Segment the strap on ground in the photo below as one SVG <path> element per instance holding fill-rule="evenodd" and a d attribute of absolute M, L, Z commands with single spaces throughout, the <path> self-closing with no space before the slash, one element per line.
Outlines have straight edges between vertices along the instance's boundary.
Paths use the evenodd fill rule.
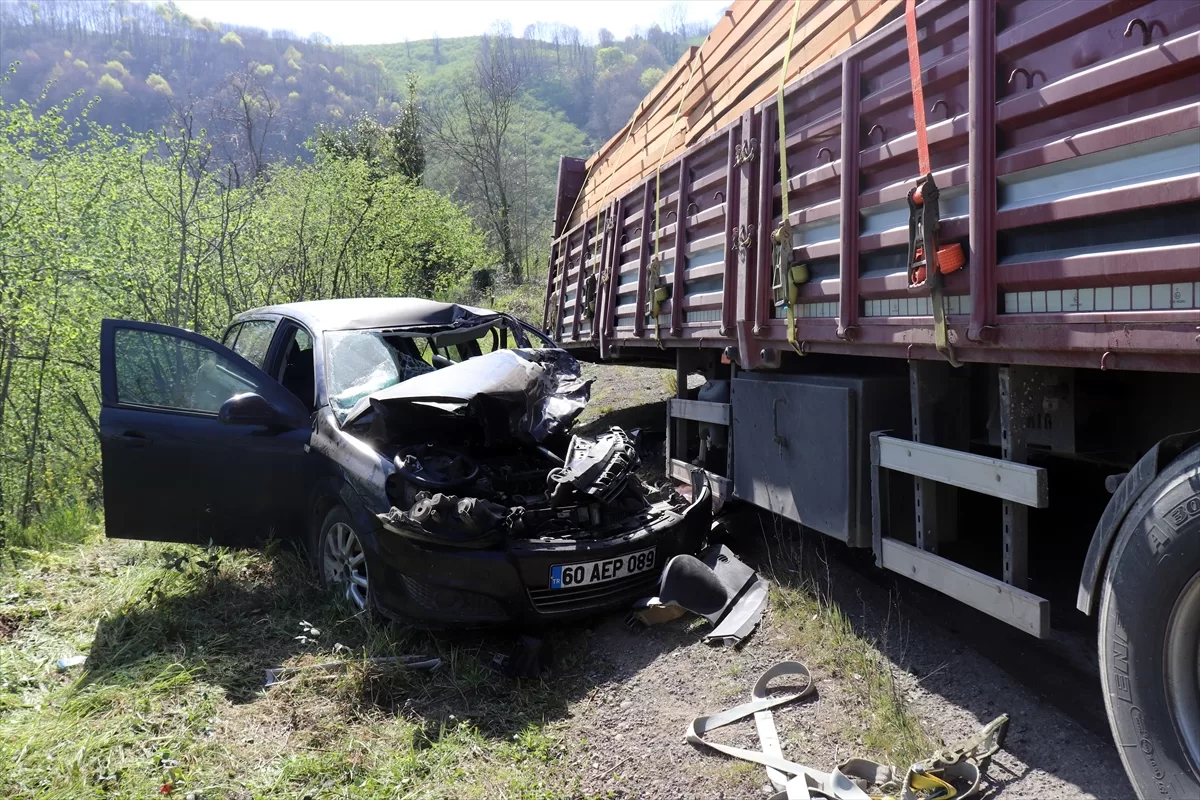
<path fill-rule="evenodd" d="M 938 190 L 932 176 L 916 20 L 916 0 L 906 0 L 905 19 L 908 58 L 912 89 L 915 130 L 920 178 L 916 187 L 908 193 L 910 215 L 909 226 L 908 281 L 910 290 L 928 286 L 934 323 L 935 347 L 954 368 L 961 366 L 954 353 L 947 331 L 942 275 L 962 268 L 965 262 L 960 244 L 939 247 L 940 217 L 938 203 Z"/>
<path fill-rule="evenodd" d="M 982 774 L 990 758 L 1002 747 L 1009 721 L 1007 714 L 1000 716 L 963 741 L 939 750 L 927 759 L 910 766 L 901 781 L 895 767 L 859 758 L 851 758 L 828 774 L 791 761 L 783 757 L 772 709 L 806 698 L 814 693 L 815 686 L 809 670 L 799 662 L 788 661 L 776 664 L 762 674 L 752 689 L 751 701 L 715 714 L 697 717 L 689 725 L 686 735 L 687 742 L 736 758 L 765 766 L 770 781 L 776 792 L 769 800 L 811 800 L 816 797 L 837 800 L 947 800 L 970 797 L 978 792 Z M 704 736 L 712 731 L 739 721 L 753 716 L 762 750 L 751 750 L 708 740 Z M 772 681 L 785 676 L 798 676 L 799 686 L 787 686 L 787 693 L 770 696 Z"/>
<path fill-rule="evenodd" d="M 776 305 L 783 305 L 786 310 L 788 342 L 799 355 L 805 355 L 804 348 L 797 344 L 795 306 L 798 299 L 799 285 L 807 281 L 809 276 L 807 265 L 792 263 L 793 243 L 790 221 L 788 168 L 786 150 L 786 131 L 784 93 L 789 63 L 802 0 L 795 0 L 789 34 L 786 44 L 777 95 L 777 107 L 779 163 L 781 194 L 781 221 L 779 226 L 772 234 L 773 292 Z"/>

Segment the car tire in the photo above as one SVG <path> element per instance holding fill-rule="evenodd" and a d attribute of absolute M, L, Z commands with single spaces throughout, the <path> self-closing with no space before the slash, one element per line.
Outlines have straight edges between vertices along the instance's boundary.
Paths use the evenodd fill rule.
<path fill-rule="evenodd" d="M 343 506 L 334 506 L 324 518 L 317 540 L 316 563 L 321 584 L 326 590 L 337 594 L 358 610 L 374 615 L 374 602 L 370 589 L 369 560 L 364 539 L 350 515 Z"/>
<path fill-rule="evenodd" d="M 1200 640 L 1200 446 L 1177 458 L 1155 479 L 1136 502 L 1121 527 L 1108 560 L 1101 602 L 1099 644 L 1102 685 L 1110 724 L 1125 768 L 1139 797 L 1200 798 Z"/>

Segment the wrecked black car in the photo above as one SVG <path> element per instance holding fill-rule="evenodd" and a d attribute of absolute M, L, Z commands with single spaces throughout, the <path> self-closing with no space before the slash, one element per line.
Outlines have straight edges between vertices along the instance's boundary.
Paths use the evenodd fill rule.
<path fill-rule="evenodd" d="M 591 394 L 575 359 L 527 323 L 494 311 L 426 300 L 377 298 L 303 302 L 256 309 L 236 316 L 219 343 L 189 331 L 150 323 L 105 319 L 101 336 L 102 408 L 100 419 L 107 535 L 114 537 L 254 547 L 270 540 L 290 540 L 309 552 L 325 585 L 343 594 L 354 606 L 428 626 L 551 621 L 625 606 L 654 589 L 663 563 L 676 554 L 697 552 L 708 532 L 713 512 L 706 486 L 691 503 L 669 488 L 652 486 L 637 477 L 638 453 L 631 435 L 616 427 L 593 437 L 572 436 L 571 427 Z"/>

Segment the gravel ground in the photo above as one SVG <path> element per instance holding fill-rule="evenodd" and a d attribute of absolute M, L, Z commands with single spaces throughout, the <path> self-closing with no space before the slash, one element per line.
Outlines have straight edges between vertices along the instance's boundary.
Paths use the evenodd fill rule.
<path fill-rule="evenodd" d="M 765 796 L 770 791 L 763 768 L 695 749 L 683 740 L 690 719 L 747 701 L 757 675 L 779 660 L 815 661 L 816 654 L 797 652 L 789 643 L 786 618 L 769 607 L 760 628 L 740 649 L 711 647 L 700 642 L 702 633 L 687 618 L 638 633 L 626 629 L 618 617 L 601 620 L 587 640 L 595 690 L 571 705 L 563 732 L 586 745 L 575 750 L 583 792 L 633 798 L 745 798 Z M 1012 720 L 1005 749 L 995 757 L 987 776 L 985 796 L 1010 800 L 1121 799 L 1133 797 L 1111 741 L 1078 725 L 1030 686 L 1017 683 L 1002 669 L 916 610 L 899 608 L 888 590 L 834 561 L 828 568 L 828 585 L 857 632 L 880 645 L 892 667 L 897 687 L 931 739 L 949 744 L 968 735 L 1002 712 Z M 846 690 L 843 678 L 813 670 L 818 692 L 804 701 L 776 710 L 775 719 L 786 758 L 824 771 L 848 757 L 865 754 L 854 728 L 865 711 L 857 694 Z M 598 379 L 584 429 L 613 424 L 662 424 L 666 370 L 587 365 L 585 371 Z M 718 731 L 717 739 L 756 750 L 759 746 L 751 719 Z M 735 529 L 730 542 L 738 551 L 738 535 L 745 537 L 745 551 L 754 551 L 758 522 Z"/>

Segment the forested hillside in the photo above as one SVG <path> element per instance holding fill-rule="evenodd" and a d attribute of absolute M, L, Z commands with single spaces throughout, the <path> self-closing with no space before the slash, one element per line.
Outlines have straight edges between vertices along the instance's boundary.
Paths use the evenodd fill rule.
<path fill-rule="evenodd" d="M 47 103 L 56 103 L 76 92 L 103 98 L 90 117 L 101 124 L 141 131 L 156 130 L 168 120 L 172 108 L 188 106 L 211 137 L 221 156 L 244 171 L 256 171 L 267 161 L 304 155 L 303 143 L 321 123 L 333 123 L 363 112 L 389 117 L 399 111 L 397 87 L 378 62 L 370 63 L 317 37 L 304 42 L 287 32 L 234 27 L 187 16 L 171 4 L 58 0 L 51 2 L 5 2 L 0 5 L 0 64 L 21 63 L 5 91 L 8 99 L 37 99 L 45 90 Z"/>

